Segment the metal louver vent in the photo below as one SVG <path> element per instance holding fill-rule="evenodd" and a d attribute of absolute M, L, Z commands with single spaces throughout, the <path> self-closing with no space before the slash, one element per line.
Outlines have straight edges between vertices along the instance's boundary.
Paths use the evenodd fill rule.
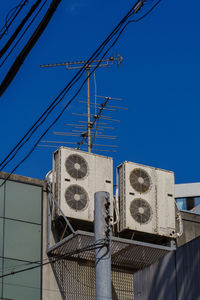
<path fill-rule="evenodd" d="M 70 154 L 66 160 L 65 165 L 66 169 L 70 176 L 76 179 L 82 179 L 87 175 L 88 171 L 88 166 L 86 161 L 82 156 L 75 154 Z"/>
<path fill-rule="evenodd" d="M 134 169 L 130 174 L 130 183 L 133 188 L 138 192 L 143 193 L 147 192 L 150 189 L 151 185 L 151 181 L 149 176 L 147 172 L 142 169 L 138 168 L 136 169 Z"/>
<path fill-rule="evenodd" d="M 88 202 L 89 200 L 87 192 L 81 186 L 77 185 L 70 185 L 66 190 L 65 195 L 65 199 L 70 208 L 71 208 L 77 211 L 83 210 L 88 206 Z"/>
<path fill-rule="evenodd" d="M 149 204 L 146 200 L 139 198 L 137 198 L 132 201 L 130 205 L 130 212 L 135 221 L 136 221 L 141 224 L 143 224 L 147 223 L 151 220 L 152 212 L 151 206 Z"/>

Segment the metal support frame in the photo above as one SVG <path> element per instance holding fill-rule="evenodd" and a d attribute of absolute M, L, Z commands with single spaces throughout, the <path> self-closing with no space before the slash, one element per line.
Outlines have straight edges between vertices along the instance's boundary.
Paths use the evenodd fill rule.
<path fill-rule="evenodd" d="M 55 199 L 53 194 L 51 190 L 51 186 L 50 183 L 47 183 L 47 220 L 47 252 L 48 252 L 51 246 L 50 240 L 51 224 L 52 218 L 53 208 L 56 208 L 61 214 L 66 223 L 66 228 L 65 226 L 64 233 L 66 229 L 68 226 L 74 236 L 75 232 L 72 226 L 67 218 L 64 214 L 62 210 L 59 205 Z"/>

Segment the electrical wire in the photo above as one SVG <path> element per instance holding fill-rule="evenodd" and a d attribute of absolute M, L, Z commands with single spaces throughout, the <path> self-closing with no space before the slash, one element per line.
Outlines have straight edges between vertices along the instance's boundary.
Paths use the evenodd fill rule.
<path fill-rule="evenodd" d="M 78 90 L 75 94 L 68 102 L 56 118 L 49 126 L 45 131 L 40 137 L 29 152 L 11 172 L 3 182 L 0 186 L 0 187 L 4 185 L 6 181 L 10 178 L 11 174 L 30 156 L 37 146 L 42 139 L 46 134 L 60 118 L 62 116 L 66 109 L 77 96 L 79 94 L 87 80 L 87 78 L 91 76 L 93 73 L 98 67 L 101 62 L 101 61 L 115 44 L 124 30 L 128 24 L 126 24 L 120 32 L 117 37 L 112 44 L 106 51 L 95 68 L 92 71 L 83 82 Z M 65 94 L 64 94 L 61 99 L 60 101 L 64 98 Z M 37 128 L 36 129 L 41 125 L 39 124 Z M 46 119 L 48 115 L 44 118 Z M 24 144 L 26 142 L 25 140 Z"/>
<path fill-rule="evenodd" d="M 6 33 L 7 33 L 9 28 L 12 24 L 22 9 L 26 4 L 29 1 L 27 0 L 22 0 L 20 4 L 13 8 L 9 11 L 6 17 L 5 24 L 0 30 L 0 38 L 1 40 Z M 10 18 L 9 16 L 10 14 Z"/>
<path fill-rule="evenodd" d="M 34 32 L 22 50 L 17 57 L 7 73 L 2 82 L 0 86 L 0 96 L 3 96 L 2 95 L 11 83 L 18 72 L 24 61 L 34 46 L 42 34 L 49 23 L 57 8 L 61 1 L 62 0 L 52 0 L 52 1 L 46 13 Z"/>
<path fill-rule="evenodd" d="M 75 75 L 70 81 L 67 85 L 59 94 L 50 105 L 39 118 L 34 124 L 23 137 L 17 144 L 10 152 L 0 164 L 1 170 L 13 159 L 16 154 L 16 152 L 12 158 L 5 164 L 4 164 L 9 157 L 15 150 L 18 152 L 17 148 L 18 148 L 23 141 L 34 129 L 34 128 L 50 110 L 53 107 L 53 110 L 63 98 L 59 99 L 66 92 L 67 93 L 72 86 L 78 81 L 83 74 L 85 70 L 85 67 L 95 59 L 97 58 L 97 57 L 102 51 L 110 40 L 120 29 L 123 24 L 131 14 L 135 6 L 135 4 L 129 11 L 126 16 L 122 19 L 111 33 L 91 56 L 88 60 L 83 66 Z M 52 105 L 56 104 L 54 107 Z"/>
<path fill-rule="evenodd" d="M 9 159 L 10 154 L 6 157 L 0 165 L 2 169 L 2 164 L 6 165 L 10 162 L 21 148 L 30 138 L 39 126 L 44 123 L 44 122 L 53 109 L 57 106 L 64 97 L 71 87 L 79 80 L 83 73 L 87 64 L 92 62 L 91 57 L 85 64 L 77 73 L 70 82 L 62 91 L 56 98 L 50 106 L 50 110 L 48 108 L 39 119 L 26 134 L 23 138 L 11 152 L 15 154 L 5 163 L 8 157 Z M 144 15 L 136 20 L 129 21 L 123 26 L 124 23 L 133 13 L 135 4 L 128 13 L 117 26 L 108 37 L 95 52 L 96 53 L 91 56 L 93 60 L 99 55 L 99 51 L 103 52 L 102 51 L 114 35 L 115 36 L 117 32 L 118 34 L 114 41 L 111 45 L 105 52 L 101 58 L 100 62 L 96 66 L 89 75 L 90 77 L 98 67 L 101 61 L 115 44 L 118 40 L 120 36 L 127 26 L 129 24 L 133 22 L 138 22 L 148 15 L 158 4 L 162 0 L 160 0 Z M 62 115 L 66 109 L 80 92 L 84 85 L 88 78 L 86 78 L 78 90 L 72 98 L 68 102 L 56 118 L 45 131 L 40 137 L 29 152 L 11 172 L 8 176 L 0 186 L 2 186 L 8 179 L 13 172 L 29 157 L 36 147 L 41 140 L 53 125 L 57 122 Z M 61 99 L 58 98 L 62 95 Z M 27 138 L 24 142 L 24 140 L 27 136 Z M 122 25 L 124 28 L 121 29 Z M 139 0 L 136 4 L 140 2 Z M 44 119 L 42 120 L 43 115 Z M 37 124 L 37 127 L 34 125 Z M 30 133 L 30 136 L 27 135 Z M 74 81 L 75 78 L 75 83 Z"/>
<path fill-rule="evenodd" d="M 25 157 L 12 171 L 1 185 L 2 186 L 14 171 L 29 157 L 36 147 L 37 145 L 47 132 L 57 121 L 61 116 L 69 105 L 74 99 L 78 94 L 87 80 L 87 78 L 86 78 L 76 94 L 74 95 L 61 112 L 51 125 L 50 125 L 40 138 L 29 152 Z M 112 48 L 117 41 L 124 30 L 129 23 L 131 23 L 131 21 L 127 23 L 122 29 L 113 43 L 109 48 L 104 54 L 101 59 L 102 60 L 110 49 Z M 99 62 L 96 67 L 90 74 L 89 76 L 93 75 L 92 74 L 96 69 L 100 63 L 101 62 Z M 64 93 L 60 101 L 62 100 L 65 95 Z M 161 0 L 157 1 L 160 2 Z M 119 30 L 121 27 L 120 25 Z M 146 13 L 145 17 L 147 15 Z"/>
<path fill-rule="evenodd" d="M 39 5 L 42 1 L 43 0 L 37 0 L 33 5 L 25 17 L 16 29 L 12 35 L 1 50 L 0 51 L 0 58 L 4 55 L 14 41 L 18 34 L 19 34 L 23 27 L 31 16 L 35 11 Z"/>
<path fill-rule="evenodd" d="M 6 274 L 0 275 L 0 278 L 3 278 L 20 273 L 35 269 L 49 264 L 53 264 L 60 260 L 65 259 L 73 255 L 93 250 L 98 249 L 104 246 L 106 244 L 104 243 L 100 243 L 99 245 L 94 243 L 95 244 L 89 245 L 88 246 L 78 249 L 74 250 L 63 255 L 57 256 L 58 257 L 54 259 L 50 259 L 49 261 L 39 264 L 41 265 L 34 266 L 24 269 L 16 271 L 11 272 Z"/>
<path fill-rule="evenodd" d="M 21 35 L 12 48 L 2 62 L 1 61 L 0 67 L 4 64 L 11 54 L 21 40 L 27 31 L 33 23 L 43 8 L 47 2 L 49 0 L 45 0 L 41 7 L 40 7 L 38 11 L 32 19 L 29 24 L 25 29 Z M 2 48 L 1 52 L 3 50 Z M 1 58 L 1 53 L 0 56 Z"/>
<path fill-rule="evenodd" d="M 0 273 L 4 272 L 2 271 L 14 270 L 18 268 L 21 268 L 26 266 L 33 265 L 33 264 L 36 265 L 41 266 L 41 264 L 47 261 L 49 261 L 49 258 L 44 259 L 35 261 L 26 261 L 26 262 L 21 260 L 13 259 L 10 260 L 15 260 L 20 261 L 25 263 L 23 263 L 19 264 L 11 266 L 12 267 L 8 267 L 1 269 L 0 268 Z M 103 245 L 105 241 L 104 239 L 98 239 L 100 240 L 94 241 L 96 242 L 92 244 L 87 246 L 87 247 Z M 3 259 L 10 259 L 7 257 L 0 257 Z M 57 258 L 58 258 L 62 256 L 58 255 L 57 256 L 53 256 Z"/>

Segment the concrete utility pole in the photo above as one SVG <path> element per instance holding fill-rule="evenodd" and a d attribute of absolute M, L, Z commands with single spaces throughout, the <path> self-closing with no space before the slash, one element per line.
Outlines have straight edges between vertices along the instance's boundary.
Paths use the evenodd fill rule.
<path fill-rule="evenodd" d="M 96 192 L 94 201 L 94 223 L 95 243 L 105 240 L 105 246 L 102 247 L 95 250 L 95 269 L 96 291 L 96 300 L 112 300 L 112 294 L 111 271 L 111 262 L 110 239 L 110 200 L 109 193 L 105 192 Z"/>

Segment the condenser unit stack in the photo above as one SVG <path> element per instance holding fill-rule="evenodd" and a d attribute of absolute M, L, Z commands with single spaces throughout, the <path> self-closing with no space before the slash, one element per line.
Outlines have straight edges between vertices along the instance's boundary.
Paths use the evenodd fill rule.
<path fill-rule="evenodd" d="M 105 191 L 110 194 L 111 206 L 112 211 L 113 199 L 113 163 L 112 158 L 102 156 L 65 147 L 60 147 L 54 154 L 54 188 L 54 194 L 58 204 L 65 216 L 72 219 L 81 220 L 91 222 L 94 220 L 94 193 L 100 191 Z"/>
<path fill-rule="evenodd" d="M 119 219 L 119 232 L 123 232 L 125 230 L 130 230 L 173 238 L 175 231 L 175 213 L 174 190 L 174 174 L 175 173 L 126 161 L 118 167 L 119 173 L 120 194 L 119 201 L 120 216 Z"/>

